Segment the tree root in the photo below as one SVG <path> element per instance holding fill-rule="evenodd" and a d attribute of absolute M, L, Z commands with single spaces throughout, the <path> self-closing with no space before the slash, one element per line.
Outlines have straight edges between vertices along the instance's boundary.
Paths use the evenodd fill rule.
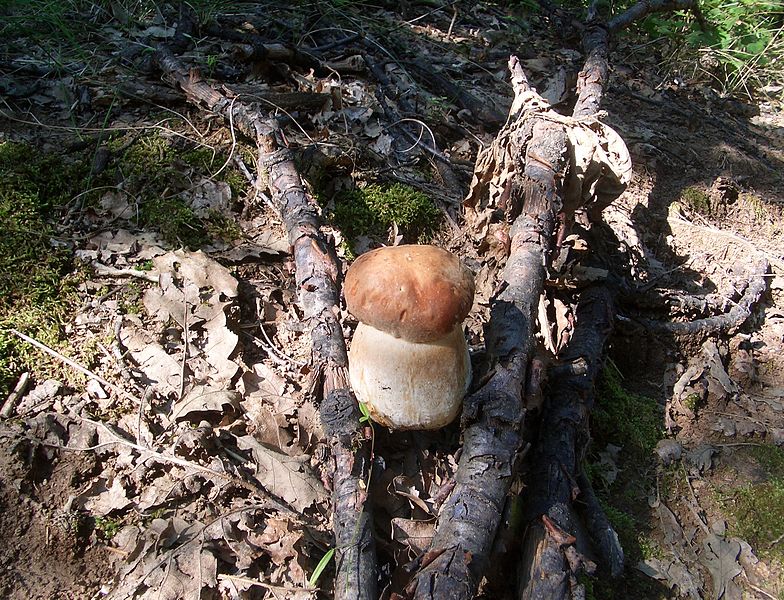
<path fill-rule="evenodd" d="M 767 281 L 766 276 L 769 270 L 768 260 L 762 259 L 755 266 L 749 277 L 746 288 L 739 302 L 724 314 L 686 322 L 666 322 L 644 321 L 645 326 L 655 331 L 661 331 L 676 335 L 692 336 L 697 335 L 705 336 L 710 334 L 732 332 L 742 326 L 751 315 L 753 308 L 767 289 Z"/>

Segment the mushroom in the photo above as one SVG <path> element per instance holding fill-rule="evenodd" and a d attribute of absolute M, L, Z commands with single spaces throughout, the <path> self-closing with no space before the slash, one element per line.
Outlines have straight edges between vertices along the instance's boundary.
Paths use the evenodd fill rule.
<path fill-rule="evenodd" d="M 425 245 L 405 245 L 376 249 L 360 256 L 347 271 L 344 290 L 348 309 L 359 321 L 352 340 L 349 356 L 349 372 L 351 385 L 359 401 L 365 404 L 373 420 L 392 429 L 437 429 L 450 423 L 457 415 L 471 379 L 471 365 L 461 323 L 472 306 L 474 291 L 473 276 L 454 254 L 437 247 Z"/>

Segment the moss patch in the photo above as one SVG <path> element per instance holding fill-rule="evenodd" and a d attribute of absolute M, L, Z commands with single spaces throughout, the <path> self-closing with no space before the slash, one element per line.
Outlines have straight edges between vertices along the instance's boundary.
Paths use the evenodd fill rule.
<path fill-rule="evenodd" d="M 37 372 L 45 376 L 54 374 L 59 368 L 9 331 L 15 328 L 55 348 L 61 344 L 63 323 L 76 304 L 76 286 L 80 275 L 73 272 L 72 256 L 70 251 L 52 244 L 58 210 L 82 189 L 89 174 L 88 162 L 84 160 L 65 161 L 59 156 L 43 154 L 28 145 L 5 142 L 0 144 L 0 271 L 0 397 L 4 397 L 9 387 L 22 371 L 35 365 Z"/>
<path fill-rule="evenodd" d="M 592 430 L 597 438 L 623 447 L 625 452 L 630 452 L 639 457 L 649 457 L 658 441 L 663 438 L 662 417 L 661 412 L 655 399 L 628 392 L 622 385 L 622 376 L 615 365 L 609 361 L 599 380 L 597 388 L 597 403 L 592 415 Z"/>
<path fill-rule="evenodd" d="M 126 188 L 133 190 L 140 200 L 139 223 L 143 227 L 157 230 L 170 245 L 198 248 L 210 242 L 214 237 L 226 240 L 236 239 L 240 234 L 240 230 L 230 215 L 213 213 L 201 219 L 179 195 L 182 191 L 190 189 L 196 179 L 217 170 L 225 163 L 226 157 L 205 147 L 181 148 L 175 146 L 174 142 L 155 132 L 138 137 L 124 152 L 117 167 L 119 177 L 125 181 Z M 228 183 L 234 196 L 238 195 L 245 186 L 244 177 L 235 169 L 224 169 L 217 178 Z M 113 141 L 116 147 L 123 147 L 122 139 Z"/>
<path fill-rule="evenodd" d="M 733 534 L 747 541 L 761 557 L 784 560 L 784 549 L 780 543 L 772 544 L 784 535 L 784 449 L 769 445 L 753 446 L 750 453 L 764 471 L 767 479 L 761 482 L 747 484 L 727 492 L 718 489 L 721 503 L 730 516 Z"/>
<path fill-rule="evenodd" d="M 692 186 L 684 189 L 681 194 L 681 198 L 684 205 L 688 207 L 696 213 L 706 215 L 710 214 L 711 210 L 711 204 L 709 195 L 704 191 L 699 188 Z"/>
<path fill-rule="evenodd" d="M 652 456 L 653 449 L 663 435 L 662 416 L 656 400 L 629 391 L 624 387 L 622 375 L 614 364 L 609 360 L 597 382 L 595 405 L 591 417 L 592 445 L 585 470 L 593 484 L 606 515 L 618 535 L 626 556 L 627 564 L 634 564 L 646 558 L 661 556 L 662 551 L 650 535 L 650 514 L 647 498 L 655 486 L 655 466 Z M 600 578 L 592 582 L 594 597 L 610 600 L 635 596 L 654 599 L 668 597 L 667 588 L 632 569 L 622 580 L 616 582 Z M 618 471 L 615 481 L 608 486 L 598 473 L 607 468 L 595 453 L 604 449 L 609 443 L 623 448 L 616 464 Z"/>
<path fill-rule="evenodd" d="M 415 241 L 422 242 L 427 241 L 434 233 L 439 225 L 441 214 L 431 200 L 424 194 L 408 186 L 397 183 L 387 187 L 371 185 L 361 189 L 340 192 L 335 198 L 332 220 L 348 240 L 354 241 L 360 236 L 383 236 L 391 225 L 396 224 L 405 241 L 411 242 Z"/>

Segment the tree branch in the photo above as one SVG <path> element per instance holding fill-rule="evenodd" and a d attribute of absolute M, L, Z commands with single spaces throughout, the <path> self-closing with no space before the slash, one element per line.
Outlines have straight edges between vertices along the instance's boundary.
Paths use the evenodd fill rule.
<path fill-rule="evenodd" d="M 296 266 L 296 281 L 299 299 L 311 331 L 313 365 L 320 377 L 317 391 L 322 398 L 321 415 L 328 436 L 333 458 L 333 500 L 336 559 L 335 597 L 339 600 L 376 600 L 376 561 L 369 506 L 365 487 L 370 467 L 370 444 L 361 433 L 359 408 L 350 391 L 347 374 L 348 362 L 345 342 L 339 320 L 339 286 L 342 271 L 331 242 L 321 231 L 318 213 L 303 184 L 294 164 L 291 152 L 281 143 L 277 121 L 264 116 L 253 107 L 227 98 L 200 79 L 194 71 L 187 73 L 171 53 L 162 48 L 155 55 L 155 61 L 168 80 L 183 91 L 191 102 L 220 115 L 257 143 L 259 168 L 267 172 L 272 199 L 286 227 Z"/>

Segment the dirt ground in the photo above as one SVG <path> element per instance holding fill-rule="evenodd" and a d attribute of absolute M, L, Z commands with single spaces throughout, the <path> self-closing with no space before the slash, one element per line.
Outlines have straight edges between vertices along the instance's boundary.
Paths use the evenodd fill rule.
<path fill-rule="evenodd" d="M 330 592 L 331 565 L 317 583 L 308 580 L 332 543 L 328 494 L 323 487 L 327 450 L 310 389 L 309 349 L 283 225 L 242 171 L 255 169 L 251 150 L 217 119 L 193 108 L 128 49 L 127 37 L 162 43 L 163 19 L 117 24 L 118 15 L 95 17 L 106 45 L 96 46 L 92 61 L 106 60 L 103 71 L 54 71 L 44 48 L 27 53 L 23 33 L 2 40 L 0 145 L 23 142 L 40 152 L 89 165 L 84 198 L 51 211 L 52 239 L 68 252 L 76 297 L 52 347 L 90 369 L 92 382 L 45 353 L 30 350 L 15 373 L 30 370 L 32 382 L 0 427 L 0 595 L 4 598 L 327 598 Z M 635 166 L 630 187 L 583 236 L 591 242 L 591 266 L 603 269 L 618 292 L 616 325 L 608 350 L 608 368 L 617 371 L 624 395 L 652 408 L 657 420 L 653 449 L 637 452 L 600 424 L 588 456 L 594 483 L 628 554 L 623 579 L 590 585 L 592 598 L 784 598 L 784 231 L 784 119 L 779 101 L 725 99 L 702 78 L 684 76 L 660 57 L 667 48 L 623 36 L 613 48 L 604 119 L 626 142 Z M 447 179 L 425 151 L 403 160 L 394 129 L 374 98 L 378 72 L 345 66 L 368 48 L 327 51 L 332 75 L 263 59 L 246 71 L 234 46 L 205 31 L 188 58 L 211 80 L 226 79 L 242 93 L 323 93 L 343 100 L 314 110 L 292 109 L 286 133 L 315 192 L 334 200 L 354 181 L 401 181 L 429 194 L 449 216 L 434 240 L 458 251 L 475 272 L 494 262 L 492 252 L 469 247 L 460 229 L 460 209 L 480 140 L 487 144 L 493 133 L 438 93 L 396 71 L 392 60 L 385 70 L 419 112 L 438 144 L 454 160 L 456 181 Z M 510 52 L 519 52 L 534 86 L 544 87 L 549 73 L 582 63 L 573 41 L 557 37 L 545 19 L 492 7 L 467 8 L 455 13 L 437 9 L 406 25 L 394 11 L 375 8 L 367 39 L 380 39 L 396 57 L 406 41 L 503 115 L 511 102 L 505 67 Z M 372 493 L 383 579 L 391 585 L 432 536 L 434 521 L 456 468 L 460 426 L 456 424 L 438 433 L 377 434 Z M 334 41 L 317 26 L 346 28 L 359 22 L 351 11 L 293 17 L 280 8 L 242 18 L 269 43 L 280 40 L 325 46 Z M 404 229 L 364 233 L 353 243 L 328 202 L 323 206 L 345 263 L 371 245 L 408 240 Z M 730 327 L 684 331 L 677 325 L 733 313 L 758 280 L 765 284 L 749 315 Z M 469 323 L 471 350 L 481 355 L 485 281 Z M 482 597 L 513 598 L 508 574 L 490 573 Z M 158 197 L 177 200 L 150 213 L 149 190 Z M 4 317 L 3 327 L 23 330 L 25 322 Z M 605 382 L 596 403 L 610 402 Z M 191 212 L 172 225 L 184 202 Z M 344 311 L 347 335 L 355 325 Z"/>

